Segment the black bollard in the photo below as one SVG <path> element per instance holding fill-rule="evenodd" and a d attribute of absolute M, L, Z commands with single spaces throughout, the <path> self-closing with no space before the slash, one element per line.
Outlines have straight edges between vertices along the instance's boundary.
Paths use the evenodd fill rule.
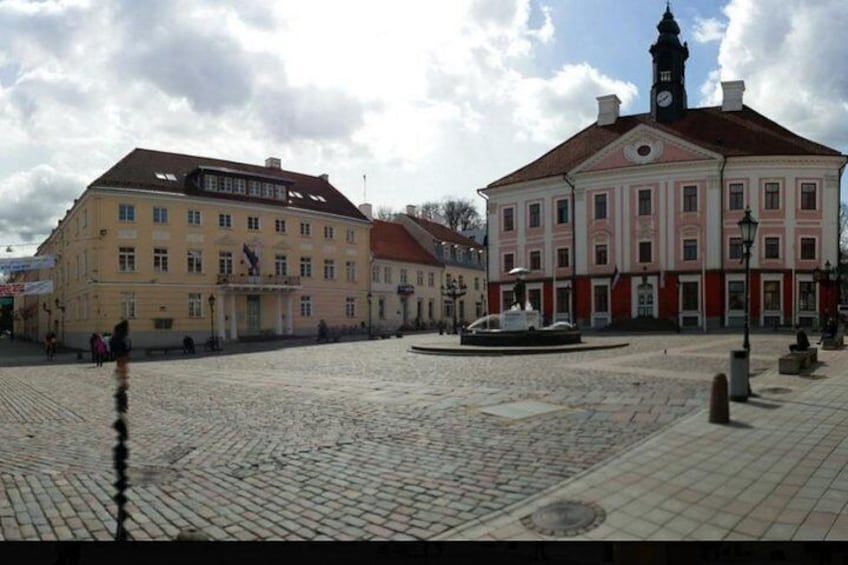
<path fill-rule="evenodd" d="M 114 485 L 117 489 L 117 493 L 113 498 L 117 505 L 117 522 L 115 536 L 115 541 L 128 541 L 128 535 L 124 523 L 128 516 L 125 506 L 127 501 L 125 492 L 128 487 L 127 464 L 129 456 L 129 449 L 126 444 L 128 439 L 128 423 L 126 415 L 128 408 L 128 387 L 129 373 L 128 369 L 129 359 L 127 343 L 128 333 L 128 323 L 125 319 L 115 327 L 110 343 L 110 348 L 116 357 L 116 373 L 117 389 L 115 394 L 117 418 L 113 425 L 118 434 L 118 442 L 113 450 L 114 460 L 114 466 L 117 478 Z"/>
<path fill-rule="evenodd" d="M 722 373 L 718 373 L 713 379 L 711 391 L 709 411 L 709 422 L 712 423 L 724 424 L 729 423 L 729 411 L 728 384 L 726 375 Z"/>

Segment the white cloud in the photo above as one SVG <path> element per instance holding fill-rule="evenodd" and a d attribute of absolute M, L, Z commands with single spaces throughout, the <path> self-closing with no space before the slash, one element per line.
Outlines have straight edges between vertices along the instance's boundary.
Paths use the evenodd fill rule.
<path fill-rule="evenodd" d="M 553 72 L 535 70 L 538 47 L 553 45 L 556 32 L 549 8 L 538 0 L 444 0 L 422 4 L 381 0 L 362 2 L 319 0 L 268 3 L 260 0 L 115 0 L 111 2 L 6 0 L 0 3 L 0 147 L 0 180 L 5 212 L 0 213 L 0 243 L 47 235 L 85 186 L 136 146 L 260 163 L 268 156 L 280 156 L 286 168 L 310 174 L 329 173 L 332 182 L 356 204 L 362 199 L 362 173 L 369 174 L 368 198 L 376 205 L 395 207 L 457 195 L 476 199 L 473 191 L 522 165 L 596 119 L 595 96 L 616 92 L 626 108 L 636 95 L 635 87 L 587 64 L 564 65 Z M 26 218 L 13 210 L 28 209 Z"/>
<path fill-rule="evenodd" d="M 761 0 L 731 0 L 724 10 L 729 22 L 720 47 L 717 73 L 712 74 L 702 89 L 709 103 L 718 104 L 721 99 L 720 81 L 744 79 L 746 87 L 745 103 L 765 115 L 803 136 L 844 151 L 848 145 L 848 45 L 841 39 L 848 24 L 848 4 L 841 0 L 821 0 L 814 2 L 795 0 L 776 2 Z"/>
<path fill-rule="evenodd" d="M 695 26 L 692 32 L 693 39 L 699 43 L 706 43 L 714 41 L 720 41 L 724 36 L 725 28 L 725 24 L 715 18 L 695 18 Z"/>

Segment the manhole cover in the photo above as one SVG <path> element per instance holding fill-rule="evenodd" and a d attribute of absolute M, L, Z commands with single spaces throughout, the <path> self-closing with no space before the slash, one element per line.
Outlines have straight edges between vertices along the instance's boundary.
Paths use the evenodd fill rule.
<path fill-rule="evenodd" d="M 792 389 L 784 387 L 766 387 L 768 388 L 759 389 L 759 392 L 769 394 L 784 394 L 791 393 Z"/>
<path fill-rule="evenodd" d="M 605 518 L 605 511 L 597 504 L 572 501 L 563 501 L 544 506 L 532 514 L 522 519 L 523 525 L 542 534 L 552 536 L 575 536 L 593 529 L 602 523 Z"/>

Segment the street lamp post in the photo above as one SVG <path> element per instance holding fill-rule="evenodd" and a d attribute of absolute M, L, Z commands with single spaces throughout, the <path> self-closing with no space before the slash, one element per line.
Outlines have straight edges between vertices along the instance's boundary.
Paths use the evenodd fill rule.
<path fill-rule="evenodd" d="M 467 288 L 463 281 L 461 279 L 453 278 L 448 278 L 443 286 L 441 286 L 441 294 L 452 299 L 453 323 L 454 333 L 457 333 L 458 322 L 457 321 L 457 299 L 465 295 Z"/>
<path fill-rule="evenodd" d="M 744 216 L 738 223 L 740 230 L 742 242 L 744 246 L 745 276 L 745 297 L 744 337 L 743 348 L 750 353 L 749 330 L 750 332 L 750 294 L 749 290 L 750 282 L 750 266 L 751 248 L 754 242 L 758 225 L 758 222 L 752 217 L 750 209 L 746 207 Z"/>
<path fill-rule="evenodd" d="M 813 272 L 814 281 L 820 284 L 820 286 L 828 289 L 826 296 L 823 300 L 825 311 L 823 316 L 821 315 L 820 325 L 824 326 L 827 317 L 833 316 L 833 309 L 832 288 L 839 279 L 839 274 L 838 269 L 832 266 L 829 260 L 827 260 L 823 269 L 815 268 Z"/>
<path fill-rule="evenodd" d="M 210 294 L 208 298 L 208 302 L 210 309 L 211 326 L 210 347 L 212 351 L 217 350 L 217 341 L 215 331 L 215 305 L 216 299 L 214 294 Z"/>

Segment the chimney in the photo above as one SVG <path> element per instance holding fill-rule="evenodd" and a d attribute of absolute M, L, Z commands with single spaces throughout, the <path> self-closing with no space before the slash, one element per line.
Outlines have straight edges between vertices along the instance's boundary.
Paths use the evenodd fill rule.
<path fill-rule="evenodd" d="M 319 175 L 319 178 L 326 182 L 329 182 L 329 175 L 326 173 L 321 173 L 323 174 Z"/>
<path fill-rule="evenodd" d="M 723 90 L 722 110 L 727 112 L 734 111 L 741 111 L 743 108 L 743 93 L 745 89 L 744 81 L 740 80 L 735 81 L 725 81 L 721 82 L 722 92 Z"/>
<path fill-rule="evenodd" d="M 372 204 L 368 203 L 363 203 L 358 206 L 359 211 L 364 215 L 370 220 L 374 219 L 373 218 L 373 213 Z"/>
<path fill-rule="evenodd" d="M 615 94 L 614 94 L 597 97 L 598 105 L 598 115 L 597 126 L 605 126 L 614 124 L 618 118 L 621 101 Z"/>
<path fill-rule="evenodd" d="M 417 217 L 417 209 L 415 205 L 407 205 L 406 208 L 406 214 L 413 217 Z"/>
<path fill-rule="evenodd" d="M 274 157 L 268 157 L 265 161 L 265 167 L 268 168 L 281 169 L 281 162 L 280 158 Z"/>

